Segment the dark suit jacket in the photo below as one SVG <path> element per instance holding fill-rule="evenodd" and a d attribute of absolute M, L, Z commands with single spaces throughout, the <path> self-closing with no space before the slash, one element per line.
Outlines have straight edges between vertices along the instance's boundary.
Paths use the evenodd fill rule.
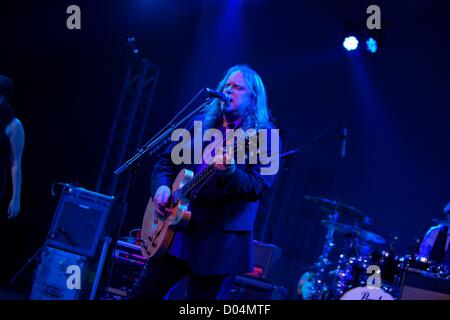
<path fill-rule="evenodd" d="M 236 166 L 236 170 L 230 175 L 224 176 L 221 172 L 217 172 L 200 190 L 194 190 L 190 205 L 192 215 L 188 227 L 181 232 L 177 232 L 169 250 L 169 254 L 188 260 L 192 271 L 198 274 L 235 274 L 249 272 L 253 267 L 253 228 L 259 201 L 267 192 L 276 175 L 260 175 L 260 165 L 241 164 Z M 186 168 L 196 173 L 205 165 L 174 165 L 171 159 L 171 150 L 178 141 L 169 145 L 158 158 L 152 174 L 151 194 L 153 196 L 159 186 L 164 185 L 171 187 L 176 176 L 182 168 Z M 193 133 L 193 127 L 191 123 L 190 132 Z M 202 120 L 201 116 L 194 120 Z"/>

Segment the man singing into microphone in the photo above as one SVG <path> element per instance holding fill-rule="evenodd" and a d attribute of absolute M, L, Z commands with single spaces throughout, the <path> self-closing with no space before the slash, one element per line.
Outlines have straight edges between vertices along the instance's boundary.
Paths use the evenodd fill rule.
<path fill-rule="evenodd" d="M 234 161 L 223 161 L 225 156 L 219 154 L 214 157 L 213 164 L 216 170 L 216 174 L 191 196 L 190 209 L 192 215 L 186 228 L 176 232 L 171 244 L 162 257 L 150 260 L 133 291 L 132 297 L 139 299 L 162 299 L 183 277 L 188 276 L 187 299 L 202 300 L 227 299 L 235 275 L 252 271 L 253 267 L 253 227 L 259 201 L 267 192 L 276 175 L 262 175 L 260 171 L 261 164 L 239 164 Z M 206 113 L 194 120 L 201 120 L 204 128 L 215 128 L 224 133 L 227 128 L 242 128 L 245 132 L 249 129 L 269 129 L 274 127 L 269 120 L 266 93 L 262 80 L 254 70 L 245 65 L 238 65 L 229 69 L 216 90 L 227 95 L 230 101 L 226 102 L 215 99 Z M 156 210 L 160 216 L 166 215 L 171 204 L 171 187 L 175 177 L 181 169 L 187 168 L 195 173 L 199 172 L 207 164 L 194 164 L 190 166 L 175 165 L 171 159 L 172 143 L 159 157 L 152 173 L 151 192 Z"/>

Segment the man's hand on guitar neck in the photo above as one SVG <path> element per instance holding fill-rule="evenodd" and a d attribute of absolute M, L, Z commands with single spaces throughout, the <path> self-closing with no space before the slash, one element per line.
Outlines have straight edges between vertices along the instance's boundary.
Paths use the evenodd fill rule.
<path fill-rule="evenodd" d="M 157 190 L 153 199 L 153 204 L 154 202 L 155 209 L 161 216 L 165 216 L 171 214 L 171 212 L 169 200 L 171 195 L 171 191 L 169 187 L 165 185 L 161 185 Z"/>

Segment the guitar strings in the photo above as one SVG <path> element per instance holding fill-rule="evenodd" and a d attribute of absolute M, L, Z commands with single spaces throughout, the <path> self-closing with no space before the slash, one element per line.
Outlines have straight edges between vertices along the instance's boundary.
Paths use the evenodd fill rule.
<path fill-rule="evenodd" d="M 209 164 L 208 167 L 198 174 L 201 174 L 206 171 L 206 177 L 199 180 L 201 181 L 197 182 L 193 181 L 192 184 L 187 184 L 186 187 L 187 191 L 182 191 L 182 189 L 186 186 L 183 186 L 180 190 L 182 195 L 186 195 L 194 189 L 198 184 L 199 183 L 203 182 L 199 187 L 198 189 L 200 189 L 211 179 L 213 175 L 217 170 L 214 166 L 213 164 Z M 241 144 L 239 146 L 238 143 L 235 144 L 236 148 L 233 148 L 233 157 L 240 149 L 241 151 L 243 146 L 245 149 L 245 140 L 242 146 L 242 142 L 238 142 Z"/>

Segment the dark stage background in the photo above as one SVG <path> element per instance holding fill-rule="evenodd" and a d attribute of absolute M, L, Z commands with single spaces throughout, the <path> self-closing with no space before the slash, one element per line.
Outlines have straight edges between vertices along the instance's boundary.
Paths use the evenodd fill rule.
<path fill-rule="evenodd" d="M 298 279 L 320 254 L 326 229 L 319 222 L 328 216 L 305 205 L 304 195 L 324 196 L 354 206 L 373 218 L 372 230 L 387 238 L 395 231 L 399 234 L 398 254 L 406 254 L 416 236 L 422 236 L 435 218 L 443 218 L 442 209 L 450 199 L 449 185 L 450 177 L 449 38 L 448 18 L 449 6 L 447 1 L 285 1 L 265 0 L 219 1 L 215 0 L 41 1 L 1 1 L 0 3 L 0 73 L 15 79 L 14 107 L 25 128 L 26 142 L 23 163 L 23 195 L 21 216 L 9 227 L 7 246 L 13 247 L 14 255 L 0 258 L 11 272 L 18 269 L 43 242 L 48 231 L 58 199 L 52 198 L 50 189 L 53 182 L 78 182 L 87 189 L 94 189 L 129 60 L 125 43 L 127 36 L 134 35 L 143 55 L 161 67 L 161 73 L 145 136 L 149 138 L 202 87 L 215 87 L 227 68 L 238 63 L 247 63 L 259 72 L 265 83 L 273 115 L 282 131 L 286 150 L 300 146 L 330 127 L 325 136 L 337 134 L 344 125 L 348 128 L 347 157 L 340 158 L 340 142 L 331 142 L 285 158 L 271 197 L 263 202 L 256 226 L 256 239 L 279 245 L 283 254 L 272 277 L 275 283 L 287 287 L 292 298 Z M 341 47 L 348 21 L 359 21 L 363 26 L 367 17 L 366 9 L 369 4 L 379 4 L 382 14 L 382 47 L 376 55 L 348 53 Z M 149 194 L 149 177 L 152 167 L 149 159 L 141 171 L 131 199 L 123 234 L 139 225 Z M 66 7 L 75 3 L 81 7 L 81 30 L 67 30 Z"/>

